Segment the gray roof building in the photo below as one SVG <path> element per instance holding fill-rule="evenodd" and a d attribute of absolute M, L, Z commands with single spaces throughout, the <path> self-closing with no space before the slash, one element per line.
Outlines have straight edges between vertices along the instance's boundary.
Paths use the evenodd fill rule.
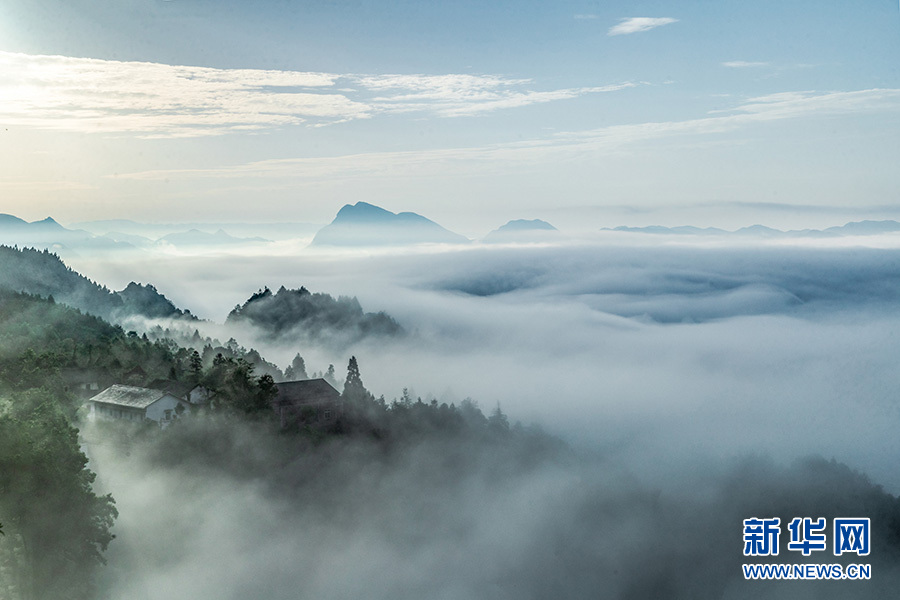
<path fill-rule="evenodd" d="M 158 390 L 132 386 L 115 384 L 90 399 L 87 404 L 90 418 L 97 418 L 118 420 L 141 421 L 149 419 L 165 426 L 178 417 L 179 413 L 183 413 L 190 405 L 183 400 L 164 390 Z"/>
<path fill-rule="evenodd" d="M 134 408 L 144 409 L 158 400 L 168 393 L 164 390 L 152 389 L 115 384 L 90 399 L 91 402 Z"/>
<path fill-rule="evenodd" d="M 336 420 L 342 411 L 342 399 L 340 393 L 324 379 L 311 379 L 305 380 L 276 383 L 277 394 L 273 402 L 273 408 L 280 417 L 282 428 L 291 422 L 322 424 Z"/>

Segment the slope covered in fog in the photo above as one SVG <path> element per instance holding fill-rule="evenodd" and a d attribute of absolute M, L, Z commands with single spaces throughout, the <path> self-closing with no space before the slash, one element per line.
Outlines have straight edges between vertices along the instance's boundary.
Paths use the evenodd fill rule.
<path fill-rule="evenodd" d="M 900 223 L 893 220 L 884 220 L 880 221 L 864 220 L 826 228 L 822 230 L 816 229 L 791 230 L 785 231 L 757 224 L 730 231 L 719 228 L 711 227 L 678 226 L 674 227 L 654 226 L 635 227 L 623 226 L 612 228 L 613 231 L 667 235 L 738 236 L 764 238 L 826 238 L 848 236 L 871 236 L 900 231 Z"/>
<path fill-rule="evenodd" d="M 161 243 L 170 244 L 177 247 L 200 247 L 209 246 L 213 247 L 252 243 L 263 243 L 269 241 L 260 237 L 248 238 L 240 238 L 232 236 L 227 233 L 222 229 L 218 229 L 215 233 L 209 233 L 195 229 L 188 230 L 190 231 L 169 234 L 158 239 L 156 243 Z"/>
<path fill-rule="evenodd" d="M 227 317 L 226 324 L 249 324 L 272 338 L 279 339 L 303 340 L 331 346 L 342 346 L 365 338 L 392 337 L 402 334 L 403 330 L 396 321 L 384 312 L 365 313 L 356 297 L 341 296 L 336 298 L 324 293 L 312 293 L 304 287 L 289 290 L 282 286 L 275 294 L 266 288 L 254 294 L 243 304 L 235 307 Z"/>
<path fill-rule="evenodd" d="M 39 221 L 29 222 L 9 214 L 0 214 L 0 236 L 5 244 L 10 245 L 31 246 L 43 248 L 65 248 L 103 250 L 103 251 L 129 249 L 131 245 L 95 236 L 86 231 L 78 229 L 67 229 L 50 217 Z"/>
<path fill-rule="evenodd" d="M 0 246 L 0 288 L 48 297 L 52 296 L 56 300 L 88 313 L 114 321 L 134 316 L 153 318 L 183 318 L 194 319 L 190 312 L 179 309 L 152 285 L 143 285 L 132 282 L 120 292 L 115 292 L 83 276 L 66 265 L 56 254 L 27 248 L 19 250 L 8 246 Z"/>
<path fill-rule="evenodd" d="M 796 597 L 796 583 L 745 582 L 740 572 L 740 520 L 752 516 L 867 516 L 873 519 L 872 581 L 803 583 L 803 592 L 817 598 L 890 598 L 898 585 L 898 505 L 878 484 L 896 484 L 894 456 L 897 326 L 892 307 L 898 297 L 897 250 L 626 248 L 486 248 L 477 252 L 411 255 L 329 261 L 326 267 L 365 291 L 374 281 L 398 281 L 383 304 L 418 330 L 395 344 L 360 344 L 363 377 L 380 400 L 366 396 L 360 414 L 329 431 L 273 430 L 258 396 L 241 399 L 247 362 L 202 348 L 199 375 L 223 386 L 227 417 L 187 421 L 144 440 L 85 429 L 102 492 L 115 495 L 120 516 L 101 581 L 112 600 L 203 598 L 498 598 L 605 597 L 614 599 Z M 0 328 L 44 319 L 47 354 L 30 357 L 19 342 L 4 372 L 42 376 L 49 360 L 104 361 L 105 369 L 121 374 L 150 347 L 156 348 L 153 376 L 192 368 L 191 353 L 181 350 L 173 364 L 165 348 L 112 329 L 113 347 L 103 352 L 41 316 L 64 308 L 41 301 L 34 317 L 7 316 Z M 500 410 L 481 413 L 472 402 L 432 395 L 448 384 L 492 408 L 498 399 L 513 420 L 537 417 L 589 449 L 575 451 L 551 436 L 515 424 Z M 288 272 L 284 262 L 228 259 L 224 270 L 239 280 Z M 316 295 L 287 289 L 253 298 L 278 316 L 295 300 Z M 608 307 L 652 308 L 670 319 L 616 316 Z M 474 283 L 505 282 L 503 293 L 459 293 Z M 801 301 L 788 306 L 768 302 L 779 289 Z M 420 390 L 391 401 L 408 380 Z M 770 286 L 761 298 L 734 295 Z M 704 319 L 674 323 L 676 315 L 703 315 Z M 205 274 L 214 264 L 189 262 Z M 222 293 L 204 281 L 203 294 Z M 281 294 L 285 307 L 267 304 Z M 187 282 L 197 278 L 170 268 Z M 812 452 L 826 457 L 794 460 Z"/>
<path fill-rule="evenodd" d="M 861 474 L 833 461 L 813 457 L 784 465 L 759 457 L 727 462 L 695 479 L 693 492 L 677 494 L 643 485 L 608 457 L 584 457 L 538 432 L 473 423 L 454 431 L 432 429 L 427 435 L 404 436 L 389 443 L 372 436 L 334 438 L 318 445 L 305 445 L 250 424 L 205 421 L 192 421 L 147 444 L 127 444 L 128 456 L 119 458 L 101 444 L 92 451 L 105 484 L 116 490 L 121 515 L 104 580 L 114 599 L 149 600 L 212 597 L 228 600 L 258 596 L 272 600 L 362 597 L 377 599 L 494 599 L 605 598 L 609 600 L 759 598 L 796 597 L 798 582 L 744 582 L 741 549 L 741 520 L 751 515 L 779 516 L 785 523 L 796 515 L 839 516 L 864 513 L 872 517 L 872 581 L 801 583 L 812 598 L 889 598 L 900 581 L 900 503 Z M 806 562 L 798 552 L 775 559 Z M 826 560 L 846 564 L 860 559 L 846 556 Z"/>

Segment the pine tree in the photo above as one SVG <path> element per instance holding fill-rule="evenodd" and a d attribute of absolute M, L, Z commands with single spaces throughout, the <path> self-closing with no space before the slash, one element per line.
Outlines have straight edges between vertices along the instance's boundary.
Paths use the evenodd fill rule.
<path fill-rule="evenodd" d="M 202 360 L 200 355 L 197 350 L 193 350 L 189 358 L 190 368 L 191 373 L 195 376 L 199 376 L 202 369 Z"/>
<path fill-rule="evenodd" d="M 354 400 L 360 400 L 364 399 L 368 396 L 368 392 L 365 388 L 361 379 L 357 360 L 355 356 L 351 356 L 348 365 L 347 377 L 344 386 L 343 395 L 345 399 Z"/>
<path fill-rule="evenodd" d="M 285 371 L 285 379 L 290 381 L 297 380 L 302 380 L 309 379 L 306 369 L 304 360 L 298 352 L 289 367 Z"/>
<path fill-rule="evenodd" d="M 328 369 L 323 377 L 327 382 L 333 386 L 336 386 L 337 384 L 335 377 L 335 370 L 333 364 L 329 364 Z"/>
<path fill-rule="evenodd" d="M 498 401 L 496 408 L 488 419 L 489 428 L 496 433 L 505 433 L 509 431 L 509 423 L 508 418 L 502 411 Z"/>

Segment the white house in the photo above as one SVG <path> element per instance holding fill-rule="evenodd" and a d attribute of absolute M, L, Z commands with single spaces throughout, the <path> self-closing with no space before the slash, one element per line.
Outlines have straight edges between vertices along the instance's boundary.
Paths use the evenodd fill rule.
<path fill-rule="evenodd" d="M 194 405 L 206 405 L 213 394 L 209 389 L 202 385 L 164 379 L 157 379 L 146 385 L 150 388 L 167 392 Z"/>
<path fill-rule="evenodd" d="M 117 384 L 110 387 L 87 401 L 88 419 L 123 420 L 139 422 L 149 419 L 164 427 L 180 416 L 189 413 L 190 404 L 166 391 Z"/>

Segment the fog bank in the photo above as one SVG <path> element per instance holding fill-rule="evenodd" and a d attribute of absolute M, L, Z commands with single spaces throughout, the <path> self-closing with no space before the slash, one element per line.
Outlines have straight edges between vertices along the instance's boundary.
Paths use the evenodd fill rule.
<path fill-rule="evenodd" d="M 298 351 L 305 357 L 309 371 L 322 371 L 333 362 L 340 378 L 351 353 L 358 357 L 367 388 L 390 401 L 406 386 L 416 395 L 454 403 L 470 395 L 487 409 L 499 402 L 514 419 L 538 422 L 574 442 L 617 452 L 647 477 L 665 476 L 674 462 L 701 470 L 706 458 L 762 451 L 787 459 L 813 453 L 832 456 L 866 472 L 895 492 L 900 491 L 900 476 L 892 459 L 900 448 L 894 432 L 900 416 L 894 393 L 900 381 L 893 359 L 900 354 L 900 320 L 894 308 L 900 295 L 900 250 L 890 248 L 763 246 L 677 243 L 652 246 L 616 244 L 483 247 L 449 251 L 438 248 L 384 252 L 323 253 L 292 251 L 277 255 L 169 257 L 128 266 L 128 277 L 149 280 L 177 303 L 221 322 L 228 311 L 262 286 L 307 287 L 313 291 L 357 296 L 366 311 L 386 311 L 412 334 L 401 340 L 375 339 L 340 350 L 274 340 L 256 331 L 209 325 L 203 331 L 224 341 L 232 335 L 284 368 Z M 78 264 L 103 282 L 120 276 L 114 260 Z"/>

